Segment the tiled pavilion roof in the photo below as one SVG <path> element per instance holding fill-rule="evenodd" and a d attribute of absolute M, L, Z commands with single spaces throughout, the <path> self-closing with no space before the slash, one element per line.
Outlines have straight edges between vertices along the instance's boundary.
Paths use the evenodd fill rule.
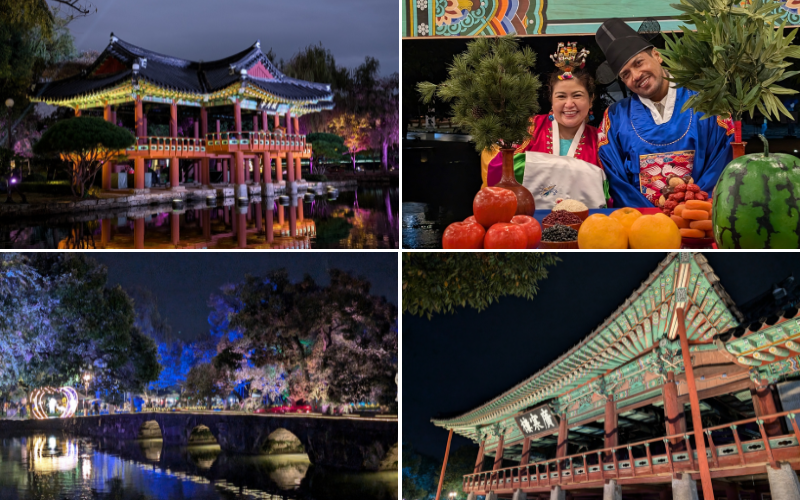
<path fill-rule="evenodd" d="M 673 315 L 676 302 L 676 289 L 685 287 L 688 294 L 686 308 L 687 334 L 692 341 L 713 343 L 714 335 L 741 322 L 741 314 L 702 254 L 698 253 L 670 253 L 639 287 L 598 327 L 574 347 L 521 383 L 486 403 L 460 416 L 448 419 L 432 419 L 435 425 L 446 428 L 471 439 L 479 439 L 480 429 L 498 423 L 517 413 L 589 383 L 637 358 L 652 348 L 665 335 L 674 339 Z"/>
<path fill-rule="evenodd" d="M 224 101 L 232 95 L 248 98 L 258 102 L 286 104 L 308 110 L 331 109 L 333 96 L 329 84 L 311 82 L 291 78 L 281 73 L 260 49 L 260 42 L 238 53 L 216 61 L 198 62 L 160 54 L 119 39 L 112 34 L 110 43 L 92 66 L 78 75 L 57 81 L 40 83 L 33 92 L 34 100 L 60 105 L 90 107 L 113 95 L 131 100 L 132 93 L 138 93 L 195 102 Z"/>

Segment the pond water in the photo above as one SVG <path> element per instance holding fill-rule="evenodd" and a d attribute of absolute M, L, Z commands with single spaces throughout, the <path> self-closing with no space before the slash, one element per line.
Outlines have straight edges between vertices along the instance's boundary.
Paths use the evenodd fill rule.
<path fill-rule="evenodd" d="M 311 200 L 299 197 L 296 206 L 282 206 L 279 200 L 255 197 L 242 204 L 230 197 L 209 207 L 204 200 L 186 202 L 184 206 L 157 205 L 102 212 L 92 212 L 0 221 L 0 248 L 118 249 L 137 248 L 214 248 L 223 249 L 244 248 L 397 249 L 399 244 L 398 188 L 359 188 L 352 190 L 343 190 L 331 195 L 324 194 Z M 289 233 L 292 223 L 297 229 L 294 237 Z"/>
<path fill-rule="evenodd" d="M 0 497 L 4 500 L 178 500 L 191 499 L 210 500 L 227 499 L 246 500 L 267 499 L 306 500 L 398 500 L 398 472 L 352 473 L 321 469 L 310 464 L 306 455 L 231 456 L 221 452 L 218 445 L 208 445 L 181 447 L 164 445 L 160 439 L 125 442 L 66 437 L 46 434 L 33 434 L 28 436 L 0 439 Z"/>

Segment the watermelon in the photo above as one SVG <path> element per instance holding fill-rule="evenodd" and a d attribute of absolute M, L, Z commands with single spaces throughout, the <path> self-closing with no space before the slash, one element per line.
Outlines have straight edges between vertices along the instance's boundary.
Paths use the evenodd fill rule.
<path fill-rule="evenodd" d="M 770 154 L 767 141 L 763 135 L 759 135 L 764 145 L 764 153 L 745 155 L 735 159 L 724 169 L 715 187 L 712 217 L 714 237 L 719 248 L 774 249 L 800 249 L 800 159 L 788 154 Z"/>

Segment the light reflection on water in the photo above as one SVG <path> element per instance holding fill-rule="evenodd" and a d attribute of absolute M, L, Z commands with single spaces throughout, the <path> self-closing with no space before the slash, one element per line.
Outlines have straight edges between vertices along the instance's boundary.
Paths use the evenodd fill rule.
<path fill-rule="evenodd" d="M 215 500 L 223 499 L 350 500 L 397 500 L 398 472 L 370 473 L 343 473 L 314 468 L 305 455 L 254 456 L 232 456 L 221 452 L 218 445 L 182 447 L 163 446 L 161 439 L 123 443 L 40 435 L 0 440 L 0 498 L 4 500 L 182 500 L 186 499 Z"/>
<path fill-rule="evenodd" d="M 223 249 L 244 248 L 273 249 L 284 248 L 299 249 L 306 248 L 395 249 L 399 247 L 398 188 L 360 188 L 338 192 L 334 200 L 319 195 L 312 201 L 298 201 L 299 206 L 282 206 L 273 199 L 254 197 L 242 206 L 232 198 L 217 201 L 215 206 L 209 208 L 204 200 L 188 201 L 183 206 L 174 208 L 168 205 L 132 207 L 128 209 L 6 219 L 0 221 L 0 248 L 109 249 L 146 248 L 212 248 Z M 295 237 L 289 235 L 293 217 L 296 228 Z"/>

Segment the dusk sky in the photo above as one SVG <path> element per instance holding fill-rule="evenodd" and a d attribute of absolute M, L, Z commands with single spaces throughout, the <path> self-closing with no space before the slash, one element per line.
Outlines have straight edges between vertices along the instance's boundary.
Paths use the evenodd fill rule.
<path fill-rule="evenodd" d="M 218 292 L 220 285 L 239 282 L 248 274 L 259 275 L 275 269 L 287 268 L 291 278 L 299 280 L 308 272 L 318 284 L 328 284 L 327 269 L 338 268 L 366 278 L 371 282 L 373 294 L 386 297 L 389 302 L 397 304 L 398 257 L 396 253 L 373 252 L 321 253 L 316 252 L 298 253 L 196 253 L 106 252 L 95 253 L 91 256 L 108 267 L 108 286 L 119 284 L 124 287 L 141 286 L 150 289 L 157 297 L 161 316 L 167 318 L 175 335 L 180 331 L 182 339 L 191 340 L 208 330 L 207 316 L 210 311 L 207 304 L 210 295 Z"/>
<path fill-rule="evenodd" d="M 268 0 L 91 0 L 98 12 L 84 18 L 75 20 L 69 25 L 78 50 L 102 50 L 108 45 L 111 31 L 121 39 L 163 54 L 194 60 L 209 61 L 226 57 L 249 47 L 259 38 L 264 52 L 272 48 L 279 58 L 287 60 L 304 47 L 320 42 L 333 53 L 337 65 L 352 69 L 362 63 L 367 55 L 380 60 L 380 73 L 385 76 L 399 70 L 399 13 L 397 3 L 389 0 L 344 0 L 334 1 L 314 0 L 283 2 Z"/>
<path fill-rule="evenodd" d="M 403 365 L 403 441 L 414 445 L 417 450 L 439 459 L 443 458 L 448 432 L 430 423 L 432 417 L 455 417 L 479 406 L 526 379 L 591 333 L 631 294 L 666 255 L 662 253 L 605 252 L 601 253 L 560 253 L 561 262 L 549 269 L 549 278 L 539 283 L 540 289 L 534 300 L 506 297 L 479 313 L 472 309 L 458 308 L 455 314 L 435 315 L 432 320 L 404 314 L 402 327 Z M 800 280 L 800 260 L 796 253 L 730 253 L 710 252 L 704 254 L 737 306 L 770 289 L 772 284 L 792 274 Z M 455 435 L 452 446 L 457 447 L 470 442 Z"/>

